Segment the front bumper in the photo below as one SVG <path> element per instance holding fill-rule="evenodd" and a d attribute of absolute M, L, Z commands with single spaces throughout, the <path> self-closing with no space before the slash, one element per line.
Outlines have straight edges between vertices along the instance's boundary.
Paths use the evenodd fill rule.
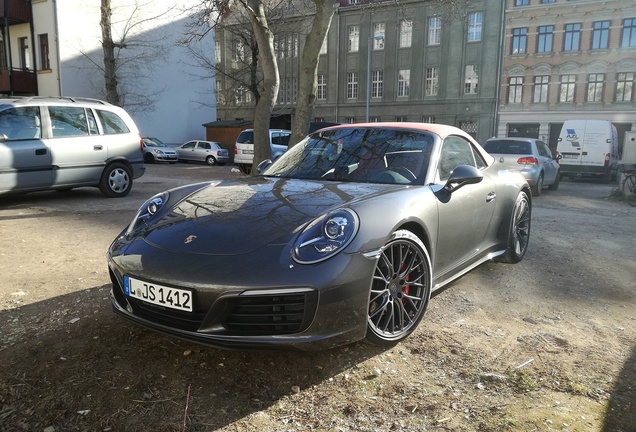
<path fill-rule="evenodd" d="M 204 270 L 192 268 L 171 271 L 179 261 L 178 255 L 158 250 L 147 251 L 154 259 L 148 263 L 143 256 L 114 255 L 112 246 L 108 262 L 112 284 L 111 299 L 114 311 L 141 326 L 182 339 L 226 349 L 295 349 L 306 350 L 325 349 L 358 341 L 366 336 L 369 289 L 375 261 L 358 254 L 340 254 L 322 263 L 311 265 L 298 265 L 289 258 L 276 262 L 271 257 L 281 256 L 281 248 L 267 247 L 246 256 L 234 257 L 207 257 L 208 264 Z M 193 313 L 170 310 L 125 296 L 122 286 L 124 274 L 147 281 L 193 291 L 195 306 Z M 255 270 L 247 271 L 251 264 L 268 262 L 262 271 Z M 172 261 L 172 266 L 163 266 L 164 260 Z"/>

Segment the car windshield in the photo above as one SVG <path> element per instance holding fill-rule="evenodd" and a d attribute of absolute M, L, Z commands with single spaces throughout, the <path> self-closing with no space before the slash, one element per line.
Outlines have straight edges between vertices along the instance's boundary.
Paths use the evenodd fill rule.
<path fill-rule="evenodd" d="M 265 176 L 314 180 L 324 180 L 392 184 L 421 184 L 427 170 L 430 154 L 434 139 L 430 133 L 384 128 L 360 128 L 352 127 L 319 131 L 307 137 L 292 148 L 265 171 Z"/>
<path fill-rule="evenodd" d="M 495 140 L 491 141 L 487 141 L 484 148 L 488 153 L 493 154 L 522 154 L 527 155 L 532 154 L 531 146 L 530 142 L 523 141 L 509 140 Z"/>
<path fill-rule="evenodd" d="M 153 140 L 146 139 L 145 142 L 146 145 L 150 147 L 166 147 L 168 146 L 161 142 L 157 142 Z"/>

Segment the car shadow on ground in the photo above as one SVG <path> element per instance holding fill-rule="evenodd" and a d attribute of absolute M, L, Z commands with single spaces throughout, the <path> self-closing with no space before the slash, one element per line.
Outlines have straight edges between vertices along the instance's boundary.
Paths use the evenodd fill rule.
<path fill-rule="evenodd" d="M 293 400 L 294 394 L 326 381 L 385 350 L 362 343 L 320 352 L 241 352 L 220 350 L 174 339 L 132 325 L 112 312 L 108 295 L 110 286 L 105 285 L 0 312 L 0 363 L 4 372 L 0 375 L 0 416 L 4 430 L 76 430 L 157 431 L 181 430 L 181 425 L 188 423 L 188 430 L 216 430 L 287 399 Z"/>
<path fill-rule="evenodd" d="M 620 373 L 614 385 L 608 405 L 603 425 L 602 432 L 636 432 L 636 347 L 633 347 L 629 358 L 624 364 Z"/>

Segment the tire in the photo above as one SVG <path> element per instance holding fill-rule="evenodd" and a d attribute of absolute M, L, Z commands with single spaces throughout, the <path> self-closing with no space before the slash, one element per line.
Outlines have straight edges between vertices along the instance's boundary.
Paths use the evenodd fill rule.
<path fill-rule="evenodd" d="M 541 173 L 537 182 L 536 185 L 531 187 L 532 193 L 533 196 L 536 197 L 540 196 L 542 191 L 544 179 L 544 177 L 543 173 Z"/>
<path fill-rule="evenodd" d="M 130 168 L 126 165 L 120 162 L 116 162 L 107 166 L 103 173 L 98 187 L 104 196 L 111 198 L 125 197 L 129 193 L 132 187 L 133 180 Z"/>
<path fill-rule="evenodd" d="M 144 162 L 148 164 L 156 163 L 155 162 L 155 160 L 151 153 L 145 153 L 144 158 Z"/>
<path fill-rule="evenodd" d="M 242 173 L 248 175 L 252 174 L 251 173 L 251 165 L 243 164 L 238 164 L 238 167 L 241 172 Z"/>
<path fill-rule="evenodd" d="M 632 206 L 636 206 L 636 175 L 630 175 L 625 178 L 623 184 L 622 189 L 626 202 Z"/>
<path fill-rule="evenodd" d="M 383 346 L 392 346 L 405 338 L 414 331 L 425 313 L 430 296 L 432 280 L 430 257 L 422 241 L 412 232 L 405 230 L 398 230 L 392 234 L 388 243 L 384 246 L 376 264 L 371 284 L 368 311 L 366 341 L 373 344 Z"/>
<path fill-rule="evenodd" d="M 558 190 L 559 185 L 561 176 L 560 173 L 557 173 L 554 183 L 549 186 L 548 187 L 549 190 L 554 191 Z"/>
<path fill-rule="evenodd" d="M 498 261 L 512 264 L 520 262 L 523 258 L 527 250 L 530 236 L 531 220 L 531 202 L 526 192 L 521 191 L 516 200 L 510 218 L 510 226 L 508 231 L 507 248 L 505 253 L 498 257 Z"/>
<path fill-rule="evenodd" d="M 206 157 L 205 161 L 207 165 L 212 166 L 216 165 L 216 160 L 213 156 L 210 156 Z"/>

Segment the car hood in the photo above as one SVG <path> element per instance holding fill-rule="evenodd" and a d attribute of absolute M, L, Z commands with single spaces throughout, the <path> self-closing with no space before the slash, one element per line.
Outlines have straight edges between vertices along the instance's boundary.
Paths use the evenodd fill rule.
<path fill-rule="evenodd" d="M 220 255 L 244 254 L 270 244 L 288 244 L 303 227 L 317 216 L 331 209 L 399 189 L 405 186 L 349 183 L 303 181 L 299 180 L 262 178 L 243 181 L 232 180 L 211 183 L 177 202 L 158 219 L 140 233 L 145 241 L 158 248 L 186 253 Z"/>

